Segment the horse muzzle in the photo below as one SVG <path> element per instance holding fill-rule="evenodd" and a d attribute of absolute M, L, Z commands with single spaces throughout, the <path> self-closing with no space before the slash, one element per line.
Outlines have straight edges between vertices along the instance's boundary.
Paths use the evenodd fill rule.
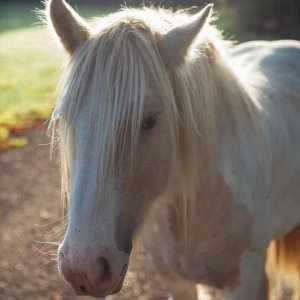
<path fill-rule="evenodd" d="M 106 250 L 98 250 L 96 255 L 89 248 L 85 248 L 85 251 L 80 251 L 76 248 L 69 245 L 64 242 L 59 249 L 59 269 L 62 276 L 72 287 L 76 295 L 87 295 L 99 298 L 102 298 L 109 295 L 117 293 L 121 290 L 127 272 L 129 261 L 129 255 L 116 250 L 110 252 Z"/>

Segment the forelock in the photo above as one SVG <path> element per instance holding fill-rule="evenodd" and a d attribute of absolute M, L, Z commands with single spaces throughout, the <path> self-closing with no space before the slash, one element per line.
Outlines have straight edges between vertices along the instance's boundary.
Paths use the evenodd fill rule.
<path fill-rule="evenodd" d="M 143 21 L 133 17 L 128 17 L 109 27 L 103 28 L 78 50 L 74 56 L 61 81 L 61 99 L 57 105 L 55 113 L 59 112 L 62 117 L 60 132 L 62 143 L 66 143 L 61 148 L 68 152 L 74 152 L 75 144 L 72 138 L 77 123 L 78 115 L 83 105 L 88 103 L 87 118 L 88 122 L 86 130 L 87 134 L 93 135 L 92 143 L 89 147 L 94 160 L 98 162 L 98 182 L 104 187 L 106 180 L 103 176 L 109 178 L 108 174 L 115 170 L 115 158 L 117 147 L 124 144 L 128 137 L 131 141 L 130 154 L 132 159 L 139 135 L 140 125 L 142 121 L 146 91 L 146 87 L 150 84 L 160 98 L 167 113 L 168 120 L 174 123 L 176 109 L 171 87 L 167 73 L 161 60 L 157 49 L 155 35 Z M 70 159 L 64 169 L 71 173 L 72 163 Z"/>

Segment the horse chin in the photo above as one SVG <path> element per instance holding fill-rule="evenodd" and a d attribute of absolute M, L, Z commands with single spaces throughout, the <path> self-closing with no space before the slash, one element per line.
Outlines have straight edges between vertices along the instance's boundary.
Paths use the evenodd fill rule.
<path fill-rule="evenodd" d="M 123 286 L 124 280 L 124 278 L 114 290 L 111 294 L 111 295 L 116 294 L 120 292 Z"/>
<path fill-rule="evenodd" d="M 123 286 L 127 271 L 128 267 L 126 269 L 122 271 L 122 274 L 118 281 L 110 290 L 102 291 L 101 291 L 96 295 L 90 295 L 99 298 L 104 298 L 110 295 L 112 295 L 116 294 L 120 292 Z"/>
<path fill-rule="evenodd" d="M 108 291 L 104 292 L 100 293 L 96 296 L 99 298 L 105 298 L 107 296 L 116 294 L 120 292 L 123 286 L 124 281 L 125 279 L 125 275 L 116 285 L 111 291 L 107 292 Z"/>
<path fill-rule="evenodd" d="M 125 277 L 121 279 L 120 280 L 114 287 L 110 288 L 112 289 L 99 290 L 96 292 L 89 292 L 75 291 L 75 294 L 78 296 L 91 296 L 100 299 L 104 298 L 108 296 L 116 294 L 120 292 L 123 286 L 124 281 Z"/>

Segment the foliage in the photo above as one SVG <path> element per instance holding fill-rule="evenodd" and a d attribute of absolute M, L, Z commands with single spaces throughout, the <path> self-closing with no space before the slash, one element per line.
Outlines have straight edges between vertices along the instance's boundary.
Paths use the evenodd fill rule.
<path fill-rule="evenodd" d="M 236 9 L 237 25 L 243 30 L 248 30 L 253 31 L 257 34 L 266 34 L 271 38 L 285 38 L 300 39 L 300 0 L 263 0 L 265 1 L 257 0 L 227 0 L 227 2 L 231 2 Z"/>

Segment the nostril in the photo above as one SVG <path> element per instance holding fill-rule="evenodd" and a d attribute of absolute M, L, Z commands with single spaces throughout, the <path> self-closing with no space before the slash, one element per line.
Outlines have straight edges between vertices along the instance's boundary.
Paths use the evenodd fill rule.
<path fill-rule="evenodd" d="M 100 268 L 99 272 L 100 278 L 100 279 L 102 282 L 106 281 L 110 279 L 110 269 L 108 261 L 104 258 L 101 257 L 98 259 Z"/>
<path fill-rule="evenodd" d="M 87 291 L 84 285 L 82 285 L 79 287 L 80 291 L 84 294 L 87 294 Z"/>

